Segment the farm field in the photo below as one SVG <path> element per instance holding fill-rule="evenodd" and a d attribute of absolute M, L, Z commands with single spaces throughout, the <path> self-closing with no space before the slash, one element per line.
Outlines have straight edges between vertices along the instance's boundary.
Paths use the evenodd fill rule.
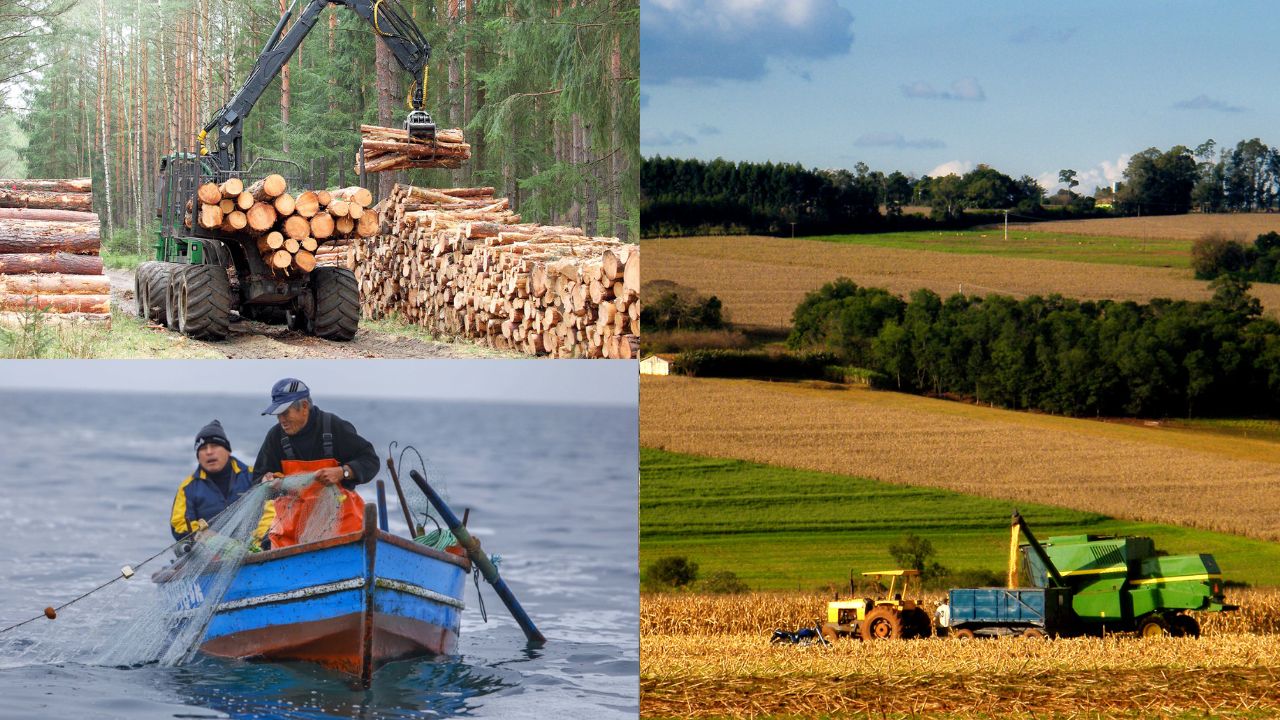
<path fill-rule="evenodd" d="M 835 717 L 855 714 L 887 718 L 930 716 L 941 717 L 1206 717 L 1273 718 L 1280 709 L 1280 635 L 1208 634 L 1201 638 L 1136 638 L 1120 636 L 1047 641 L 1021 639 L 964 642 L 943 638 L 867 643 L 840 640 L 833 646 L 770 645 L 767 630 L 748 634 L 694 635 L 641 633 L 641 716 L 695 718 Z"/>
<path fill-rule="evenodd" d="M 1003 576 L 1006 568 L 1011 503 L 943 490 L 890 484 L 871 479 L 644 449 L 641 454 L 640 511 L 640 563 L 642 568 L 663 556 L 684 556 L 698 563 L 702 577 L 717 571 L 731 570 L 753 590 L 847 590 L 850 570 L 869 571 L 895 568 L 887 547 L 908 531 L 930 540 L 937 552 L 935 560 L 952 571 L 982 569 Z M 1128 534 L 1152 537 L 1160 550 L 1175 554 L 1207 552 L 1215 556 L 1227 580 L 1259 585 L 1280 585 L 1280 544 L 1177 526 L 1117 520 L 1093 513 L 1024 502 L 1017 507 L 1039 538 L 1070 534 Z"/>
<path fill-rule="evenodd" d="M 1063 220 L 1038 223 L 1009 223 L 1010 232 L 1029 230 L 1045 232 L 1121 237 L 1139 239 L 1182 240 L 1188 242 L 1210 233 L 1219 233 L 1227 237 L 1251 242 L 1257 235 L 1273 231 L 1280 231 L 1280 215 L 1270 213 L 1205 214 L 1192 213 L 1184 215 Z"/>
<path fill-rule="evenodd" d="M 1211 296 L 1207 283 L 1195 280 L 1189 268 L 1162 268 L 1120 264 L 949 252 L 752 236 L 644 239 L 646 256 L 645 280 L 668 280 L 720 298 L 731 321 L 742 326 L 789 328 L 793 311 L 806 294 L 839 277 L 848 277 L 860 285 L 885 288 L 903 297 L 919 288 L 928 288 L 945 297 L 960 291 L 975 294 L 999 293 L 1016 297 L 1055 293 L 1074 298 L 1146 301 L 1156 297 L 1207 301 Z M 1272 314 L 1280 311 L 1280 285 L 1255 284 L 1252 291 Z"/>
<path fill-rule="evenodd" d="M 1212 429 L 1150 427 L 1134 422 L 1105 422 L 1017 412 L 902 394 L 823 384 L 641 376 L 641 443 L 644 447 L 881 480 L 895 484 L 948 490 L 1020 505 L 1039 503 L 1133 521 L 1174 525 L 1273 541 L 1280 538 L 1280 444 L 1273 439 L 1244 438 Z"/>
<path fill-rule="evenodd" d="M 1010 229 L 1008 241 L 1004 239 L 1003 227 L 995 227 L 980 229 L 816 236 L 805 239 L 848 245 L 943 252 L 970 255 L 987 255 L 1012 258 L 1052 260 L 1167 268 L 1190 268 L 1191 239 L 1135 238 L 1063 231 L 1047 232 L 1034 225 Z"/>

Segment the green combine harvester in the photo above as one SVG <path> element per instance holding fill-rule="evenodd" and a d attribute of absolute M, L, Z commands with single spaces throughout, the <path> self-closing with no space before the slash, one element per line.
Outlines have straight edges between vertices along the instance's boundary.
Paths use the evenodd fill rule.
<path fill-rule="evenodd" d="M 1150 537 L 1083 535 L 1050 537 L 1044 544 L 1039 543 L 1016 509 L 1012 515 L 1008 581 L 1006 588 L 955 588 L 935 615 L 939 628 L 956 637 L 1020 635 L 1096 635 L 1106 632 L 1136 632 L 1142 636 L 1199 636 L 1200 626 L 1188 611 L 1218 612 L 1238 609 L 1224 601 L 1222 573 L 1211 554 L 1159 555 Z M 1032 587 L 1019 587 L 1019 558 Z"/>

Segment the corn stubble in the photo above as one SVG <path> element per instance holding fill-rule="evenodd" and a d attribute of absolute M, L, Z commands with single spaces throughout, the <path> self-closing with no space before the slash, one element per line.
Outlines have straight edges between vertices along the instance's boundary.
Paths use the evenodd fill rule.
<path fill-rule="evenodd" d="M 1228 598 L 1245 606 L 1238 614 L 1198 614 L 1204 637 L 1141 639 L 1126 635 L 1046 641 L 1017 638 L 963 642 L 945 638 L 869 643 L 844 639 L 830 646 L 773 645 L 768 641 L 773 628 L 809 624 L 822 613 L 827 597 L 804 593 L 717 596 L 645 594 L 641 601 L 641 714 L 647 717 L 712 717 L 821 716 L 859 712 L 894 717 L 933 713 L 962 717 L 1021 717 L 1059 713 L 1075 717 L 1124 712 L 1144 717 L 1188 713 L 1267 713 L 1280 707 L 1280 590 L 1233 591 Z"/>

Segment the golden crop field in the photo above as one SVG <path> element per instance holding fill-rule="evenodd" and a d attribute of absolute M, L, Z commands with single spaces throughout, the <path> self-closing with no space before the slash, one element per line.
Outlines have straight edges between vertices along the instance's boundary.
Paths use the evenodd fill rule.
<path fill-rule="evenodd" d="M 1083 220 L 1066 220 L 1037 223 L 1010 223 L 1009 231 L 1025 230 L 1144 239 L 1149 238 L 1163 238 L 1192 240 L 1214 232 L 1226 237 L 1251 242 L 1257 235 L 1273 231 L 1280 232 L 1280 215 L 1267 213 L 1205 214 L 1193 213 L 1184 215 L 1087 219 Z"/>
<path fill-rule="evenodd" d="M 1155 297 L 1206 301 L 1211 295 L 1206 283 L 1194 279 L 1190 270 L 962 254 L 750 236 L 644 239 L 646 257 L 645 280 L 669 280 L 721 299 L 732 322 L 745 326 L 789 328 L 793 311 L 805 294 L 839 277 L 848 277 L 863 286 L 882 287 L 903 296 L 925 287 L 945 297 L 960 291 L 978 294 L 998 293 L 1015 296 L 1056 293 L 1073 298 L 1147 301 Z M 1269 311 L 1280 311 L 1280 285 L 1256 284 L 1252 291 Z"/>
<path fill-rule="evenodd" d="M 1280 708 L 1280 635 L 1217 634 L 1200 638 L 1136 638 L 1123 636 L 1045 640 L 1015 638 L 964 642 L 945 638 L 876 642 L 840 641 L 831 646 L 773 645 L 766 635 L 691 636 L 678 634 L 641 636 L 641 716 L 646 717 L 828 717 L 855 714 L 889 718 L 929 716 L 962 717 L 1181 717 L 1273 717 Z"/>
<path fill-rule="evenodd" d="M 641 376 L 641 444 L 653 448 L 872 478 L 907 485 L 933 487 L 1015 502 L 1033 502 L 1101 513 L 1116 518 L 1181 525 L 1272 541 L 1280 539 L 1280 442 L 1217 433 L 1024 413 L 903 394 L 822 384 Z"/>

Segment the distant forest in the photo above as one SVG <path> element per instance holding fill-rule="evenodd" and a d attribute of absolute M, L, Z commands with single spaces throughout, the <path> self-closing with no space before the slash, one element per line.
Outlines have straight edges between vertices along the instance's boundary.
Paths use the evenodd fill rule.
<path fill-rule="evenodd" d="M 1030 409 L 1075 416 L 1187 417 L 1198 416 L 1276 416 L 1280 407 L 1280 323 L 1261 315 L 1261 303 L 1248 294 L 1248 282 L 1227 276 L 1212 283 L 1216 295 L 1209 302 L 1154 300 L 1148 304 L 1033 296 L 1020 300 L 1002 296 L 972 297 L 957 294 L 945 299 L 926 289 L 917 290 L 905 301 L 883 289 L 861 287 L 843 278 L 809 294 L 795 311 L 789 344 L 795 349 L 830 352 L 845 362 L 882 373 L 892 388 L 936 395 L 954 395 L 1013 409 Z"/>
<path fill-rule="evenodd" d="M 656 157 L 644 159 L 641 169 L 641 223 L 645 236 L 704 234 L 744 234 L 805 235 L 910 229 L 939 224 L 954 226 L 990 221 L 981 211 L 1007 210 L 1025 217 L 1086 217 L 1100 214 L 1131 215 L 1251 211 L 1280 209 L 1280 148 L 1271 148 L 1257 138 L 1220 150 L 1213 139 L 1192 148 L 1180 145 L 1164 151 L 1153 147 L 1134 155 L 1115 188 L 1095 188 L 1093 197 L 1076 193 L 1075 170 L 1061 169 L 1060 178 L 1068 187 L 1049 199 L 1036 179 L 1025 175 L 1016 179 L 984 164 L 965 174 L 915 178 L 898 171 L 884 173 L 860 163 L 853 169 L 807 169 L 798 164 L 709 161 Z M 928 206 L 930 219 L 904 215 L 903 207 Z"/>

